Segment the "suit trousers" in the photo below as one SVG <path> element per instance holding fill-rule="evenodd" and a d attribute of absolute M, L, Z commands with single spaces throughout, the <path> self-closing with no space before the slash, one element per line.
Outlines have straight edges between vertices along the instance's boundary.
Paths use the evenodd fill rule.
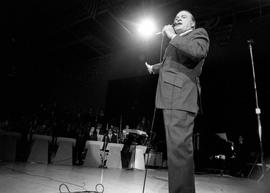
<path fill-rule="evenodd" d="M 169 187 L 169 193 L 195 193 L 194 167 L 193 154 L 193 148 L 192 137 L 193 133 L 194 121 L 196 114 L 190 112 L 178 110 L 173 110 L 163 109 L 163 113 L 165 129 L 167 146 L 168 167 Z"/>

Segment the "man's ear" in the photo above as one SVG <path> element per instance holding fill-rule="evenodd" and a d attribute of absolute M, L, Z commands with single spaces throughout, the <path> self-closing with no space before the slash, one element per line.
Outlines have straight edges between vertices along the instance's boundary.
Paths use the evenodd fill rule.
<path fill-rule="evenodd" d="M 191 27 L 193 29 L 195 29 L 195 24 L 196 26 L 195 22 L 192 22 Z"/>

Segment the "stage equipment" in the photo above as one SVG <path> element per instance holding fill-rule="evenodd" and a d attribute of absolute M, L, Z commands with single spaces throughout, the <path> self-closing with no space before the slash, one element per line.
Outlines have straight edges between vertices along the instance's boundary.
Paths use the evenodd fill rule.
<path fill-rule="evenodd" d="M 123 132 L 124 133 L 126 137 L 126 141 L 130 141 L 132 142 L 131 145 L 145 145 L 147 140 L 148 134 L 144 131 L 136 129 L 124 129 Z"/>
<path fill-rule="evenodd" d="M 156 110 L 157 108 L 155 107 L 154 109 L 153 116 L 151 124 L 150 132 L 150 136 L 151 137 L 147 138 L 146 144 L 147 148 L 145 153 L 149 153 L 151 149 L 151 145 L 152 137 L 153 129 L 155 118 Z M 147 167 L 149 160 L 150 155 L 149 157 L 148 155 L 146 160 L 145 167 L 145 174 L 144 178 L 143 187 L 142 193 L 144 193 L 146 181 L 148 169 Z"/>
<path fill-rule="evenodd" d="M 147 137 L 148 136 L 146 132 L 141 130 L 133 129 L 124 129 L 124 132 L 128 133 L 127 134 L 131 133 L 139 135 L 142 135 Z"/>
<path fill-rule="evenodd" d="M 163 35 L 163 31 L 155 32 L 156 31 L 156 27 L 152 19 L 151 18 L 147 18 L 143 20 L 138 24 L 137 29 L 137 30 L 142 37 L 147 38 L 148 38 L 153 35 Z M 173 27 L 176 27 L 174 26 L 178 25 L 182 23 L 172 23 L 174 24 L 169 24 Z"/>
<path fill-rule="evenodd" d="M 256 78 L 255 71 L 253 55 L 252 44 L 253 46 L 254 42 L 251 38 L 250 40 L 247 40 L 248 45 L 249 47 L 251 62 L 252 68 L 253 82 L 255 98 L 256 105 L 255 112 L 257 116 L 258 131 L 260 147 L 260 159 L 262 166 L 262 174 L 260 178 L 259 177 L 259 181 L 263 178 L 265 173 L 266 167 L 266 165 L 264 159 L 264 154 L 262 140 L 262 127 L 260 118 L 261 110 L 259 107 L 258 97 L 257 92 Z"/>
<path fill-rule="evenodd" d="M 155 35 L 162 35 L 163 33 L 163 31 L 159 31 L 161 32 L 156 32 Z M 172 27 L 173 27 L 179 24 L 175 23 L 174 23 L 170 25 L 172 25 Z"/>
<path fill-rule="evenodd" d="M 152 120 L 151 125 L 150 132 L 150 136 L 147 138 L 146 142 L 147 150 L 146 148 L 146 153 L 149 153 L 151 149 L 151 144 L 153 136 L 153 129 L 155 118 L 157 108 L 155 107 L 154 107 Z M 162 52 L 163 48 L 164 40 L 164 36 L 162 36 L 160 47 L 160 55 L 159 62 L 162 62 L 163 54 Z M 145 174 L 144 178 L 143 187 L 142 193 L 144 193 L 146 181 L 148 169 L 149 168 L 145 167 Z M 150 156 L 147 156 L 146 163 L 145 165 L 147 166 L 148 165 L 149 159 Z"/>
<path fill-rule="evenodd" d="M 103 193 L 104 191 L 104 186 L 101 184 L 97 184 L 95 187 L 95 191 L 79 191 L 71 192 L 66 184 L 60 184 L 59 187 L 59 192 L 61 193 L 65 193 L 63 192 L 62 191 L 62 186 L 66 186 L 65 187 L 68 191 L 68 193 Z"/>

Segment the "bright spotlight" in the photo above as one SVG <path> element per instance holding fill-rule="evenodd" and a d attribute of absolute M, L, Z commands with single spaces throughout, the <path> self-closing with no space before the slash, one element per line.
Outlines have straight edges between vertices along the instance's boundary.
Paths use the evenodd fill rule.
<path fill-rule="evenodd" d="M 145 19 L 138 24 L 138 29 L 137 29 L 140 35 L 144 37 L 148 37 L 152 35 L 153 35 L 156 30 L 156 26 L 155 26 L 153 21 L 150 19 Z"/>

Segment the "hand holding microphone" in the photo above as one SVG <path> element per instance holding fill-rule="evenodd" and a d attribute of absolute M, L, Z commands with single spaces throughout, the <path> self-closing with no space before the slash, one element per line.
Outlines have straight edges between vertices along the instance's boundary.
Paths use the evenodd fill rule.
<path fill-rule="evenodd" d="M 175 37 L 176 34 L 174 29 L 173 26 L 174 25 L 165 25 L 162 30 L 162 33 L 165 34 L 166 34 L 166 35 L 169 39 L 173 39 L 171 38 Z"/>
<path fill-rule="evenodd" d="M 176 35 L 174 28 L 174 24 L 170 25 L 165 25 L 162 30 L 163 31 L 156 33 L 159 34 L 165 35 L 170 39 L 171 39 L 175 37 Z"/>

